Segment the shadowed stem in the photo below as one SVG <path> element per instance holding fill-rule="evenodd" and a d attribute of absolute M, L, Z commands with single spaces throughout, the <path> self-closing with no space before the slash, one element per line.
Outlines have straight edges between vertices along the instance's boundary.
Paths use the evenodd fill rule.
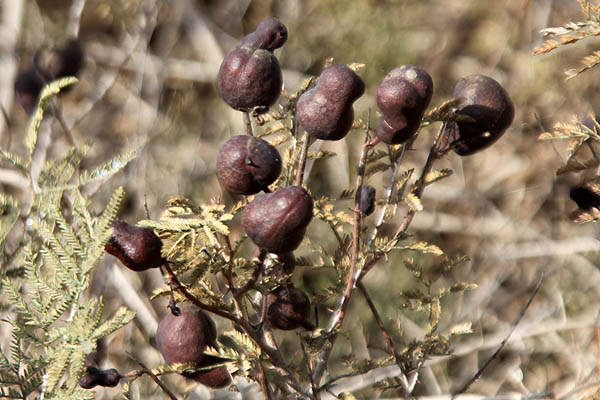
<path fill-rule="evenodd" d="M 243 112 L 243 122 L 245 131 L 248 136 L 253 136 L 253 132 L 252 125 L 250 117 L 250 114 L 247 112 Z"/>
<path fill-rule="evenodd" d="M 306 163 L 308 154 L 308 148 L 312 142 L 312 138 L 309 134 L 305 132 L 303 139 L 301 151 L 299 155 L 298 161 L 298 165 L 294 182 L 295 186 L 296 185 L 301 187 L 304 176 L 304 172 L 306 167 Z"/>

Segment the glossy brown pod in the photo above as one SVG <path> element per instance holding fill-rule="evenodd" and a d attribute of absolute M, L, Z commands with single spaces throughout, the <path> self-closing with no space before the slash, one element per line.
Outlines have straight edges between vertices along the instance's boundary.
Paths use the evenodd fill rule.
<path fill-rule="evenodd" d="M 187 378 L 192 379 L 203 384 L 204 385 L 213 388 L 220 388 L 229 385 L 231 382 L 231 376 L 227 369 L 224 365 L 222 365 L 217 367 L 188 374 L 184 374 Z M 200 362 L 198 363 L 197 368 L 203 368 L 215 365 L 222 364 L 224 360 L 214 356 L 205 354 Z"/>
<path fill-rule="evenodd" d="M 260 22 L 255 31 L 250 33 L 244 37 L 241 44 L 266 50 L 273 52 L 274 50 L 283 46 L 287 40 L 288 34 L 286 26 L 277 19 L 273 17 L 268 17 Z"/>
<path fill-rule="evenodd" d="M 204 352 L 207 346 L 215 346 L 217 333 L 214 323 L 206 313 L 194 305 L 187 303 L 178 304 L 179 310 L 179 315 L 175 315 L 171 312 L 167 313 L 161 320 L 158 326 L 156 334 L 156 343 L 159 350 L 161 352 L 167 363 L 199 363 L 203 360 Z"/>
<path fill-rule="evenodd" d="M 64 44 L 51 48 L 43 48 L 38 50 L 34 56 L 34 66 L 44 77 L 48 82 L 62 77 L 71 76 L 77 76 L 83 67 L 84 61 L 84 51 L 79 40 L 72 38 L 67 40 Z"/>
<path fill-rule="evenodd" d="M 115 220 L 111 226 L 113 230 L 113 235 L 105 247 L 106 252 L 116 257 L 128 268 L 134 271 L 141 271 L 162 266 L 165 262 L 164 258 L 161 256 L 162 242 L 156 235 L 152 229 L 134 226 L 122 221 Z"/>
<path fill-rule="evenodd" d="M 463 156 L 471 155 L 492 145 L 500 138 L 511 124 L 514 118 L 514 106 L 505 89 L 496 81 L 488 76 L 480 75 L 472 75 L 459 79 L 453 93 L 453 97 L 464 99 L 455 113 L 472 118 L 475 122 L 448 122 L 441 141 L 448 144 L 458 155 Z"/>
<path fill-rule="evenodd" d="M 226 190 L 232 193 L 245 195 L 254 194 L 265 189 L 278 178 L 282 168 L 281 157 L 276 148 L 262 139 L 248 136 L 234 136 L 222 145 L 217 156 L 217 177 Z"/>
<path fill-rule="evenodd" d="M 326 140 L 339 140 L 345 137 L 351 128 L 354 119 L 353 104 L 365 91 L 365 85 L 361 78 L 347 66 L 342 64 L 333 64 L 323 70 L 316 85 L 301 96 L 297 104 L 297 116 L 299 125 L 309 134 L 315 138 Z"/>
<path fill-rule="evenodd" d="M 399 144 L 408 140 L 418 131 L 424 114 L 430 102 L 433 92 L 433 81 L 429 74 L 424 70 L 418 67 L 410 65 L 405 65 L 394 69 L 386 76 L 376 91 L 376 102 L 383 115 L 383 119 L 377 129 L 377 135 L 385 144 Z"/>
<path fill-rule="evenodd" d="M 260 248 L 276 254 L 291 252 L 299 246 L 304 236 L 305 231 L 313 216 L 313 199 L 307 191 L 299 186 L 290 186 L 270 193 L 259 196 L 246 206 L 242 219 L 244 229 L 252 241 Z"/>
<path fill-rule="evenodd" d="M 310 313 L 311 306 L 308 298 L 305 293 L 291 285 L 277 287 L 267 295 L 267 319 L 271 325 L 275 328 L 283 330 L 293 330 L 300 327 L 310 330 L 314 330 L 314 325 L 308 320 Z"/>
<path fill-rule="evenodd" d="M 259 113 L 266 112 L 278 99 L 282 88 L 283 80 L 279 63 L 276 57 L 267 50 L 244 45 L 235 48 L 226 55 L 219 70 L 217 80 L 219 93 L 226 103 L 235 109 L 246 112 L 253 111 Z"/>

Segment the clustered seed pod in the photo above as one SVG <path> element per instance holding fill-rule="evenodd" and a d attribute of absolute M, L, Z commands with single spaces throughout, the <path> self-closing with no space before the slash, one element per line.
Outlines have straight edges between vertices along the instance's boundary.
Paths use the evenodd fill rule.
<path fill-rule="evenodd" d="M 267 319 L 271 325 L 275 328 L 283 330 L 293 330 L 299 327 L 303 327 L 308 330 L 312 330 L 316 327 L 308 320 L 310 313 L 311 304 L 305 293 L 291 285 L 281 286 L 268 293 L 266 300 L 267 306 Z"/>
<path fill-rule="evenodd" d="M 235 109 L 246 112 L 251 111 L 259 113 L 266 112 L 270 106 L 276 102 L 281 92 L 283 81 L 280 65 L 273 53 L 274 49 L 281 47 L 287 39 L 287 30 L 283 24 L 274 18 L 270 17 L 260 23 L 256 31 L 246 36 L 241 45 L 231 50 L 225 57 L 220 67 L 217 78 L 218 90 L 225 102 Z"/>
<path fill-rule="evenodd" d="M 600 209 L 600 191 L 596 186 L 584 185 L 579 185 L 571 188 L 569 193 L 570 197 L 577 205 L 580 209 L 585 210 L 589 210 L 592 208 L 596 208 Z"/>
<path fill-rule="evenodd" d="M 358 189 L 356 193 L 355 197 L 358 201 L 360 211 L 366 216 L 371 215 L 375 209 L 375 205 L 376 189 L 369 185 L 361 185 Z"/>
<path fill-rule="evenodd" d="M 242 221 L 244 229 L 252 241 L 260 248 L 272 253 L 279 254 L 293 251 L 299 246 L 304 236 L 307 227 L 313 216 L 313 199 L 307 191 L 299 186 L 289 186 L 257 197 L 250 203 L 246 207 L 243 214 Z"/>
<path fill-rule="evenodd" d="M 106 370 L 101 370 L 93 366 L 88 366 L 86 370 L 86 374 L 81 378 L 79 382 L 79 386 L 84 389 L 90 389 L 96 386 L 110 387 L 114 387 L 118 384 L 122 377 L 122 375 L 114 368 Z"/>
<path fill-rule="evenodd" d="M 454 89 L 454 97 L 463 99 L 455 113 L 466 116 L 475 121 L 461 122 L 448 122 L 443 134 L 442 140 L 446 143 L 460 156 L 465 156 L 473 154 L 490 146 L 500 138 L 511 124 L 514 118 L 514 106 L 505 89 L 496 81 L 488 76 L 480 75 L 470 75 L 459 80 Z"/>
<path fill-rule="evenodd" d="M 161 320 L 156 331 L 156 345 L 168 364 L 179 363 L 192 363 L 198 368 L 203 368 L 224 362 L 220 358 L 204 354 L 207 346 L 216 347 L 216 341 L 217 333 L 214 323 L 206 313 L 194 305 L 187 303 L 179 304 L 178 315 L 169 312 Z M 211 387 L 221 387 L 230 383 L 231 378 L 225 366 L 219 366 L 212 369 L 183 374 L 187 377 Z"/>
<path fill-rule="evenodd" d="M 408 140 L 418 131 L 424 114 L 430 102 L 433 92 L 433 81 L 429 74 L 424 70 L 418 67 L 410 65 L 405 65 L 394 69 L 386 76 L 376 91 L 376 98 L 377 104 L 383 114 L 383 118 L 377 130 L 377 137 L 386 144 L 400 144 Z"/>
<path fill-rule="evenodd" d="M 31 114 L 36 108 L 39 95 L 45 83 L 66 76 L 77 76 L 84 64 L 84 52 L 80 42 L 73 38 L 66 41 L 65 45 L 52 48 L 44 49 L 38 49 L 33 58 L 33 65 L 18 74 L 14 86 L 16 102 L 21 105 L 28 114 Z M 62 91 L 68 91 L 71 87 L 66 87 Z"/>
<path fill-rule="evenodd" d="M 297 103 L 297 116 L 299 125 L 312 137 L 324 140 L 339 140 L 345 137 L 350 130 L 354 119 L 353 104 L 365 92 L 365 85 L 361 78 L 347 66 L 342 64 L 333 64 L 324 69 L 314 87 L 302 94 Z"/>
<path fill-rule="evenodd" d="M 222 185 L 231 193 L 248 195 L 257 193 L 262 190 L 268 190 L 268 186 L 278 178 L 282 167 L 281 158 L 276 148 L 263 139 L 247 136 L 234 136 L 222 145 L 217 156 L 217 176 Z"/>
<path fill-rule="evenodd" d="M 122 221 L 115 220 L 112 224 L 113 234 L 111 238 L 105 247 L 105 251 L 116 257 L 128 268 L 134 271 L 143 271 L 152 268 L 156 268 L 164 265 L 165 259 L 161 256 L 162 242 L 151 229 L 134 226 Z"/>

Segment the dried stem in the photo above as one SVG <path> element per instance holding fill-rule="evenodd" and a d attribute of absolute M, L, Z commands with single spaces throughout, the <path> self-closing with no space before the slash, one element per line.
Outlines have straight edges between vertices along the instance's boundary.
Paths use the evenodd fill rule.
<path fill-rule="evenodd" d="M 527 302 L 513 323 L 512 327 L 508 334 L 501 343 L 497 349 L 471 379 L 457 391 L 453 394 L 452 399 L 461 394 L 467 391 L 472 384 L 478 380 L 485 370 L 498 356 L 506 344 L 520 322 L 539 291 L 543 279 L 543 275 L 538 281 L 532 293 Z"/>
<path fill-rule="evenodd" d="M 425 181 L 427 176 L 432 169 L 433 165 L 444 153 L 438 150 L 438 143 L 447 123 L 443 123 L 437 133 L 420 177 L 416 183 L 414 195 L 420 199 L 423 193 L 425 186 Z M 406 232 L 416 212 L 415 210 L 411 208 L 396 231 L 395 236 L 397 237 L 402 233 Z"/>
<path fill-rule="evenodd" d="M 147 374 L 161 389 L 171 400 L 177 400 L 177 398 L 160 380 L 149 368 L 140 361 L 133 356 L 129 353 L 127 353 L 129 357 L 139 365 L 142 369 L 135 372 L 138 377 L 144 374 Z M 131 375 L 130 373 L 125 376 Z"/>
<path fill-rule="evenodd" d="M 299 155 L 298 164 L 294 184 L 298 186 L 302 184 L 304 176 L 304 172 L 306 167 L 306 163 L 308 154 L 308 149 L 311 143 L 311 136 L 305 132 L 303 140 L 302 145 L 301 151 Z"/>
<path fill-rule="evenodd" d="M 250 117 L 250 114 L 247 112 L 243 112 L 243 122 L 245 131 L 248 136 L 253 136 L 253 132 L 252 125 Z"/>
<path fill-rule="evenodd" d="M 353 213 L 354 214 L 353 223 L 352 239 L 351 260 L 347 275 L 344 289 L 342 297 L 331 319 L 329 327 L 326 333 L 328 336 L 327 340 L 319 354 L 316 363 L 313 374 L 313 381 L 317 384 L 320 382 L 324 372 L 339 330 L 343 322 L 345 314 L 350 302 L 351 297 L 361 270 L 358 266 L 358 258 L 360 250 L 360 229 L 362 213 L 360 212 L 359 199 L 355 197 Z M 362 147 L 357 170 L 357 175 L 355 187 L 356 192 L 362 184 L 366 167 L 366 162 L 368 153 L 371 148 L 369 135 L 370 125 L 370 112 L 369 114 L 366 130 L 365 141 Z"/>
<path fill-rule="evenodd" d="M 261 361 L 259 359 L 256 363 L 257 367 L 257 378 L 264 394 L 266 400 L 272 400 L 273 396 L 271 391 L 266 380 L 266 379 L 263 366 Z"/>

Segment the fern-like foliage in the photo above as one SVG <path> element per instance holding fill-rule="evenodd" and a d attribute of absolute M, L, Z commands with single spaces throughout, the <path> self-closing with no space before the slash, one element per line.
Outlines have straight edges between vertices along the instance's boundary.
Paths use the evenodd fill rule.
<path fill-rule="evenodd" d="M 590 0 L 577 0 L 586 19 L 583 21 L 573 22 L 569 22 L 562 26 L 558 27 L 550 27 L 542 30 L 541 33 L 546 38 L 544 42 L 534 50 L 533 55 L 548 53 L 565 45 L 569 44 L 573 44 L 585 39 L 596 37 L 600 35 L 600 5 L 594 5 Z M 595 51 L 581 60 L 582 67 L 566 71 L 567 76 L 567 80 L 571 79 L 580 74 L 594 67 L 600 63 L 600 51 Z"/>
<path fill-rule="evenodd" d="M 6 262 L 2 270 L 1 291 L 12 311 L 12 317 L 4 319 L 12 325 L 12 339 L 10 349 L 2 349 L 0 361 L 0 397 L 25 399 L 36 392 L 49 399 L 93 399 L 93 393 L 77 387 L 82 374 L 86 355 L 96 350 L 97 341 L 128 323 L 134 316 L 133 312 L 120 308 L 109 319 L 103 314 L 102 298 L 84 299 L 83 295 L 88 287 L 90 272 L 99 262 L 104 253 L 104 247 L 111 236 L 110 225 L 115 218 L 124 193 L 122 187 L 116 190 L 101 213 L 97 215 L 89 210 L 89 201 L 80 189 L 84 185 L 95 179 L 107 177 L 121 169 L 134 158 L 135 152 L 127 152 L 88 172 L 80 166 L 90 147 L 72 148 L 62 157 L 47 161 L 38 175 L 34 175 L 31 170 L 39 129 L 46 109 L 60 89 L 76 81 L 76 78 L 64 78 L 48 84 L 43 90 L 25 140 L 27 151 L 26 157 L 1 151 L 1 158 L 26 174 L 32 182 L 32 202 L 28 205 L 20 205 L 7 195 L 0 195 L 0 245 Z M 10 235 L 20 237 L 20 246 L 9 255 L 5 250 L 5 241 Z M 16 223 L 24 210 L 24 232 L 14 232 Z"/>

